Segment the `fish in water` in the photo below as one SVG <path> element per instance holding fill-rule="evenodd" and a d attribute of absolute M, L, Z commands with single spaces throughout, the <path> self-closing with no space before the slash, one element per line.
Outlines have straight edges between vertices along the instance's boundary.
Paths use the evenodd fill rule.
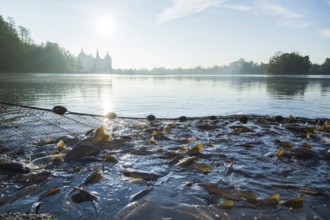
<path fill-rule="evenodd" d="M 136 201 L 130 203 L 119 211 L 116 215 L 115 218 L 115 220 L 123 220 L 134 219 L 134 216 L 142 210 L 150 206 L 151 204 L 151 202 L 149 201 Z"/>
<path fill-rule="evenodd" d="M 209 183 L 203 183 L 205 184 L 200 184 L 205 190 L 212 194 L 220 195 L 221 196 L 231 200 L 237 201 L 241 201 L 241 197 L 238 195 L 232 193 L 226 189 L 218 187 L 217 185 Z"/>
<path fill-rule="evenodd" d="M 122 174 L 127 177 L 140 179 L 149 180 L 156 180 L 161 177 L 161 175 L 153 173 L 142 172 L 136 171 L 132 171 L 124 170 L 123 169 Z"/>

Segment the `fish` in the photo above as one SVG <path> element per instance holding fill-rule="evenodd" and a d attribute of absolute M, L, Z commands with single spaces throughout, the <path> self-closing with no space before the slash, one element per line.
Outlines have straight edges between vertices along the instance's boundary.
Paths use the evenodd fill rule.
<path fill-rule="evenodd" d="M 212 220 L 216 219 L 207 211 L 209 210 L 204 210 L 201 206 L 195 205 L 193 205 L 181 203 L 182 204 L 177 205 L 176 208 L 179 211 L 194 218 L 194 219 L 201 220 Z"/>
<path fill-rule="evenodd" d="M 184 158 L 184 154 L 179 154 L 173 158 L 169 163 L 169 165 L 172 165 L 170 166 L 177 164 L 180 160 Z"/>
<path fill-rule="evenodd" d="M 196 156 L 192 156 L 191 157 L 180 159 L 182 160 L 179 160 L 177 164 L 174 165 L 176 166 L 186 167 L 188 166 L 195 162 L 197 159 L 197 157 Z"/>
<path fill-rule="evenodd" d="M 9 175 L 13 175 L 25 173 L 26 174 L 31 172 L 31 169 L 27 166 L 17 162 L 13 161 L 10 159 L 6 157 L 0 157 L 0 171 L 3 172 L 4 172 Z"/>
<path fill-rule="evenodd" d="M 209 205 L 207 208 L 213 215 L 216 218 L 214 219 L 221 220 L 231 220 L 232 218 L 225 212 L 224 212 L 217 207 L 213 205 Z"/>
<path fill-rule="evenodd" d="M 202 130 L 205 131 L 210 131 L 215 129 L 216 128 L 212 126 L 207 124 L 200 124 L 202 125 L 198 125 L 197 128 Z"/>
<path fill-rule="evenodd" d="M 36 184 L 35 184 L 28 186 L 20 190 L 16 193 L 13 195 L 7 197 L 0 201 L 0 206 L 2 206 L 8 203 L 10 203 L 14 202 L 18 199 L 25 196 L 33 193 L 40 188 L 40 186 Z"/>
<path fill-rule="evenodd" d="M 104 157 L 105 161 L 113 162 L 114 163 L 118 163 L 119 162 L 117 158 L 114 157 L 107 153 L 103 154 L 103 159 Z"/>
<path fill-rule="evenodd" d="M 218 187 L 217 185 L 210 183 L 203 183 L 205 184 L 200 184 L 205 190 L 212 194 L 220 195 L 221 196 L 228 199 L 236 201 L 241 201 L 241 197 L 238 195 L 232 193 L 226 189 Z"/>
<path fill-rule="evenodd" d="M 256 122 L 260 124 L 267 124 L 268 122 L 269 121 L 265 118 L 258 118 Z"/>
<path fill-rule="evenodd" d="M 323 191 L 320 190 L 315 188 L 311 188 L 305 187 L 307 188 L 300 188 L 296 189 L 297 192 L 302 193 L 303 193 L 316 196 L 319 195 L 323 194 Z"/>
<path fill-rule="evenodd" d="M 65 144 L 63 140 L 59 140 L 57 144 L 56 145 L 57 148 L 62 148 L 66 145 Z"/>
<path fill-rule="evenodd" d="M 100 166 L 101 167 L 97 167 L 94 171 L 94 172 L 89 175 L 79 186 L 80 187 L 85 184 L 92 184 L 97 182 L 101 182 L 100 181 L 102 178 L 101 174 L 98 172 L 101 171 L 102 167 Z"/>
<path fill-rule="evenodd" d="M 225 200 L 225 201 L 219 204 L 218 206 L 221 208 L 232 208 L 233 204 L 234 204 L 233 200 Z"/>
<path fill-rule="evenodd" d="M 78 190 L 79 192 L 71 196 L 72 201 L 76 203 L 79 203 L 87 201 L 91 201 L 96 209 L 94 202 L 93 204 L 94 199 L 95 200 L 97 200 L 97 198 L 94 194 L 87 191 L 79 187 L 74 187 L 73 186 L 74 190 Z"/>
<path fill-rule="evenodd" d="M 241 196 L 248 200 L 248 201 L 255 202 L 253 203 L 257 202 L 257 198 L 255 194 L 250 192 L 238 189 L 235 189 L 236 193 Z"/>
<path fill-rule="evenodd" d="M 190 156 L 195 156 L 199 154 L 200 154 L 201 151 L 203 147 L 202 148 L 202 144 L 198 144 L 196 145 L 187 151 L 186 154 Z"/>
<path fill-rule="evenodd" d="M 28 167 L 32 170 L 36 170 L 39 169 L 44 168 L 52 164 L 57 161 L 62 161 L 63 159 L 64 154 L 60 153 L 61 154 L 55 154 L 42 157 L 38 158 L 37 158 L 33 160 L 27 164 L 25 165 Z"/>
<path fill-rule="evenodd" d="M 105 129 L 102 125 L 102 127 L 100 127 L 94 130 L 93 134 L 94 134 L 93 138 L 95 143 L 103 141 L 106 141 L 111 140 L 111 136 L 110 135 L 105 133 Z"/>
<path fill-rule="evenodd" d="M 169 148 L 169 150 L 174 150 L 175 151 L 180 150 L 178 151 L 182 150 L 186 150 L 189 148 L 185 145 L 181 145 L 183 146 L 178 146 Z"/>
<path fill-rule="evenodd" d="M 287 156 L 294 156 L 299 159 L 322 159 L 322 157 L 316 152 L 310 149 L 304 147 L 300 147 L 298 148 L 292 149 L 285 154 Z"/>
<path fill-rule="evenodd" d="M 201 163 L 194 163 L 192 166 L 193 168 L 204 172 L 207 173 L 213 168 L 209 165 Z"/>
<path fill-rule="evenodd" d="M 294 116 L 290 115 L 289 115 L 288 119 L 290 123 L 292 123 L 296 122 L 296 118 Z"/>
<path fill-rule="evenodd" d="M 61 187 L 56 187 L 52 188 L 45 192 L 40 195 L 38 200 L 40 201 L 42 199 L 51 195 L 53 195 L 57 193 L 61 190 Z"/>
<path fill-rule="evenodd" d="M 23 176 L 23 177 L 18 180 L 19 183 L 23 183 L 29 185 L 34 184 L 38 184 L 43 182 L 50 178 L 52 175 L 53 174 L 49 171 L 42 171 L 38 173 L 32 173 L 24 175 Z"/>
<path fill-rule="evenodd" d="M 325 131 L 329 131 L 330 127 L 330 123 L 329 125 L 327 120 L 325 122 L 324 120 L 322 127 L 324 132 Z"/>
<path fill-rule="evenodd" d="M 277 157 L 278 157 L 282 156 L 284 151 L 283 147 L 282 147 L 277 151 L 276 156 Z"/>
<path fill-rule="evenodd" d="M 161 175 L 153 173 L 141 172 L 137 171 L 133 171 L 123 170 L 122 173 L 124 176 L 132 178 L 135 178 L 147 180 L 156 180 L 161 177 Z"/>
<path fill-rule="evenodd" d="M 259 204 L 259 205 L 266 206 L 276 206 L 278 204 L 280 195 L 278 194 L 274 194 L 270 196 L 265 199 L 260 201 Z"/>
<path fill-rule="evenodd" d="M 291 148 L 293 145 L 291 142 L 278 140 L 276 138 L 275 142 L 277 145 L 285 149 Z"/>
<path fill-rule="evenodd" d="M 151 204 L 151 202 L 149 201 L 143 200 L 145 201 L 135 201 L 130 203 L 119 211 L 115 216 L 115 220 L 123 220 L 134 219 L 134 215 L 135 215 L 145 208 L 149 207 Z"/>
<path fill-rule="evenodd" d="M 234 129 L 235 132 L 239 134 L 241 133 L 256 132 L 252 129 L 256 128 L 254 126 L 250 126 L 238 125 L 234 125 L 229 127 L 230 129 Z"/>
<path fill-rule="evenodd" d="M 39 214 L 39 211 L 42 204 L 43 203 L 38 201 L 36 202 L 32 205 L 32 206 L 30 210 L 30 213 Z"/>
<path fill-rule="evenodd" d="M 299 197 L 285 201 L 280 203 L 280 205 L 282 205 L 288 207 L 297 208 L 301 208 L 303 205 L 303 196 L 299 196 Z"/>
<path fill-rule="evenodd" d="M 100 153 L 100 149 L 97 147 L 87 143 L 82 143 L 82 144 L 77 146 L 73 148 L 66 154 L 65 159 L 67 161 L 77 161 L 82 158 L 88 156 L 95 156 L 99 154 Z"/>
<path fill-rule="evenodd" d="M 144 197 L 150 193 L 152 190 L 153 192 L 153 188 L 149 189 L 147 189 L 140 191 L 135 194 L 131 196 L 131 202 L 138 200 Z"/>

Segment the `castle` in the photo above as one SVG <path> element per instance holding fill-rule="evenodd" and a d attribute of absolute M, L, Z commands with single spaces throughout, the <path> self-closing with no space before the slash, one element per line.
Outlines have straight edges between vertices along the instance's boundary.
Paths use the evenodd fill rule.
<path fill-rule="evenodd" d="M 89 72 L 104 72 L 109 73 L 112 69 L 112 61 L 111 56 L 110 56 L 107 51 L 107 55 L 103 58 L 105 59 L 100 58 L 98 50 L 97 49 L 96 58 L 95 58 L 91 55 L 86 55 L 82 49 L 79 55 L 78 54 L 78 59 L 79 59 L 82 65 L 84 71 Z"/>

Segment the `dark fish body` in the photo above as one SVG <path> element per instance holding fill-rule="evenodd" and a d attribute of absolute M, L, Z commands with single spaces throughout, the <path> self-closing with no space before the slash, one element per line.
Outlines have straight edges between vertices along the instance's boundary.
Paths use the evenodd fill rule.
<path fill-rule="evenodd" d="M 99 171 L 103 168 L 101 167 L 97 167 L 99 168 L 96 168 L 94 172 L 89 175 L 84 181 L 83 183 L 78 186 L 82 186 L 84 184 L 91 184 L 98 181 L 96 180 L 99 180 L 100 176 L 100 175 Z"/>
<path fill-rule="evenodd" d="M 180 160 L 184 158 L 184 154 L 180 154 L 176 156 L 169 162 L 169 166 L 170 164 L 171 166 L 177 164 Z"/>
<path fill-rule="evenodd" d="M 31 186 L 26 187 L 19 191 L 15 194 L 11 196 L 9 196 L 0 201 L 0 206 L 4 205 L 8 203 L 11 203 L 15 201 L 21 197 L 25 196 L 34 192 L 38 189 L 39 189 L 39 186 L 35 184 L 33 185 L 29 185 Z"/>
<path fill-rule="evenodd" d="M 125 170 L 121 172 L 123 173 L 122 174 L 127 177 L 134 178 L 149 180 L 155 180 L 159 178 L 160 177 L 161 177 L 160 175 L 152 173 L 143 172 L 133 171 L 129 171 Z"/>
<path fill-rule="evenodd" d="M 176 165 L 175 163 L 175 166 L 179 166 L 186 167 L 190 165 L 197 160 L 197 157 L 196 156 L 192 156 L 190 157 L 181 159 Z"/>
<path fill-rule="evenodd" d="M 223 188 L 221 188 L 213 184 L 201 184 L 204 188 L 207 191 L 212 194 L 220 195 L 221 196 L 231 200 L 237 201 L 241 201 L 241 197 L 238 195 L 233 194 L 229 191 Z"/>
<path fill-rule="evenodd" d="M 314 151 L 304 147 L 300 147 L 300 148 L 291 149 L 289 152 L 285 153 L 285 155 L 290 156 L 294 156 L 300 159 L 321 159 L 321 156 L 319 155 Z"/>
<path fill-rule="evenodd" d="M 177 209 L 181 212 L 194 218 L 194 219 L 201 220 L 215 220 L 215 218 L 206 211 L 204 210 L 199 206 L 195 205 L 183 204 L 179 204 L 177 207 Z"/>
<path fill-rule="evenodd" d="M 100 149 L 98 147 L 91 145 L 87 144 L 83 144 L 73 148 L 72 150 L 68 152 L 65 158 L 66 161 L 77 161 L 87 156 L 95 156 L 99 154 L 100 153 Z"/>
<path fill-rule="evenodd" d="M 51 195 L 53 195 L 59 192 L 61 189 L 60 187 L 54 187 L 56 188 L 52 188 L 47 191 L 43 193 L 39 196 L 39 200 L 40 200 Z"/>
<path fill-rule="evenodd" d="M 252 202 L 257 202 L 257 198 L 256 195 L 250 192 L 242 190 L 236 189 L 234 190 L 238 193 L 237 194 L 243 197 Z"/>
<path fill-rule="evenodd" d="M 41 171 L 43 172 L 36 173 L 32 173 L 24 175 L 23 177 L 18 180 L 18 182 L 31 185 L 32 184 L 38 184 L 43 182 L 49 178 L 50 176 L 51 178 L 52 173 L 48 171 Z"/>
<path fill-rule="evenodd" d="M 140 191 L 137 193 L 131 196 L 131 200 L 132 202 L 140 199 L 144 197 L 150 193 L 153 189 L 151 188 L 152 189 L 148 189 Z"/>
<path fill-rule="evenodd" d="M 217 220 L 232 220 L 230 216 L 226 213 L 221 210 L 220 210 L 216 207 L 213 205 L 211 205 L 207 207 L 210 212 L 215 216 Z"/>
<path fill-rule="evenodd" d="M 312 188 L 299 188 L 295 190 L 298 192 L 312 195 L 321 195 L 322 193 L 322 191 L 318 189 Z"/>
<path fill-rule="evenodd" d="M 125 207 L 119 211 L 116 215 L 115 220 L 124 220 L 133 219 L 134 215 L 135 215 L 145 208 L 150 206 L 151 203 L 149 201 L 145 201 L 139 202 L 141 201 L 136 201 L 131 203 L 130 203 Z"/>
<path fill-rule="evenodd" d="M 79 187 L 74 187 L 74 190 L 78 190 L 79 192 L 71 196 L 72 201 L 76 202 L 74 203 L 79 203 L 87 201 L 91 201 L 92 202 L 95 200 L 97 200 L 97 197 L 93 194 Z"/>
<path fill-rule="evenodd" d="M 283 202 L 280 204 L 287 207 L 298 208 L 302 208 L 303 206 L 303 197 L 298 197 L 293 199 L 291 199 Z"/>
<path fill-rule="evenodd" d="M 279 199 L 279 194 L 274 194 L 265 199 L 260 201 L 259 204 L 259 205 L 264 206 L 277 206 Z"/>
<path fill-rule="evenodd" d="M 20 163 L 16 162 L 13 161 L 6 157 L 0 157 L 0 171 L 4 172 L 10 175 L 13 175 L 25 173 L 29 173 L 31 172 L 30 168 L 27 167 Z"/>

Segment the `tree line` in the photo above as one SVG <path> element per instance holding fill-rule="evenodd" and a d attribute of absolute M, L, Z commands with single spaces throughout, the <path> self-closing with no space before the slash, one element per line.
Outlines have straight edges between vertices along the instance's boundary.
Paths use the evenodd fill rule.
<path fill-rule="evenodd" d="M 180 68 L 170 69 L 163 67 L 159 68 L 147 69 L 117 69 L 113 70 L 114 73 L 121 74 L 166 74 L 181 75 L 185 74 L 208 75 L 213 75 L 220 74 L 229 75 L 256 74 L 256 75 L 263 74 L 284 75 L 295 74 L 307 74 L 311 75 L 322 74 L 330 74 L 330 58 L 327 58 L 322 65 L 314 64 L 311 63 L 308 56 L 301 56 L 298 52 L 286 53 L 278 52 L 273 56 L 271 57 L 268 64 L 262 63 L 259 64 L 251 61 L 247 61 L 242 58 L 227 65 L 221 66 L 214 66 L 209 68 L 205 68 L 200 66 L 193 68 L 185 68 L 187 69 Z"/>
<path fill-rule="evenodd" d="M 56 43 L 48 42 L 40 44 L 35 44 L 31 37 L 30 32 L 28 29 L 22 26 L 16 26 L 14 19 L 9 18 L 5 21 L 0 14 L 0 72 L 41 72 L 54 73 L 73 72 L 77 72 L 82 70 L 79 60 L 68 51 L 61 47 Z"/>
<path fill-rule="evenodd" d="M 0 72 L 40 72 L 51 73 L 74 72 L 82 72 L 84 70 L 79 59 L 63 48 L 56 43 L 48 42 L 40 44 L 35 44 L 31 37 L 30 31 L 26 28 L 22 26 L 16 26 L 14 19 L 8 18 L 6 22 L 0 14 Z M 263 63 L 259 64 L 251 61 L 250 62 L 240 59 L 224 66 L 214 66 L 209 68 L 205 68 L 200 66 L 188 69 L 178 68 L 174 69 L 162 68 L 155 68 L 151 70 L 145 69 L 115 69 L 112 73 L 138 74 L 142 73 L 157 74 L 278 74 L 330 74 L 330 58 L 326 58 L 325 62 L 322 65 L 310 63 L 309 56 L 303 56 L 296 52 L 286 53 L 278 52 L 273 55 L 267 64 Z"/>

